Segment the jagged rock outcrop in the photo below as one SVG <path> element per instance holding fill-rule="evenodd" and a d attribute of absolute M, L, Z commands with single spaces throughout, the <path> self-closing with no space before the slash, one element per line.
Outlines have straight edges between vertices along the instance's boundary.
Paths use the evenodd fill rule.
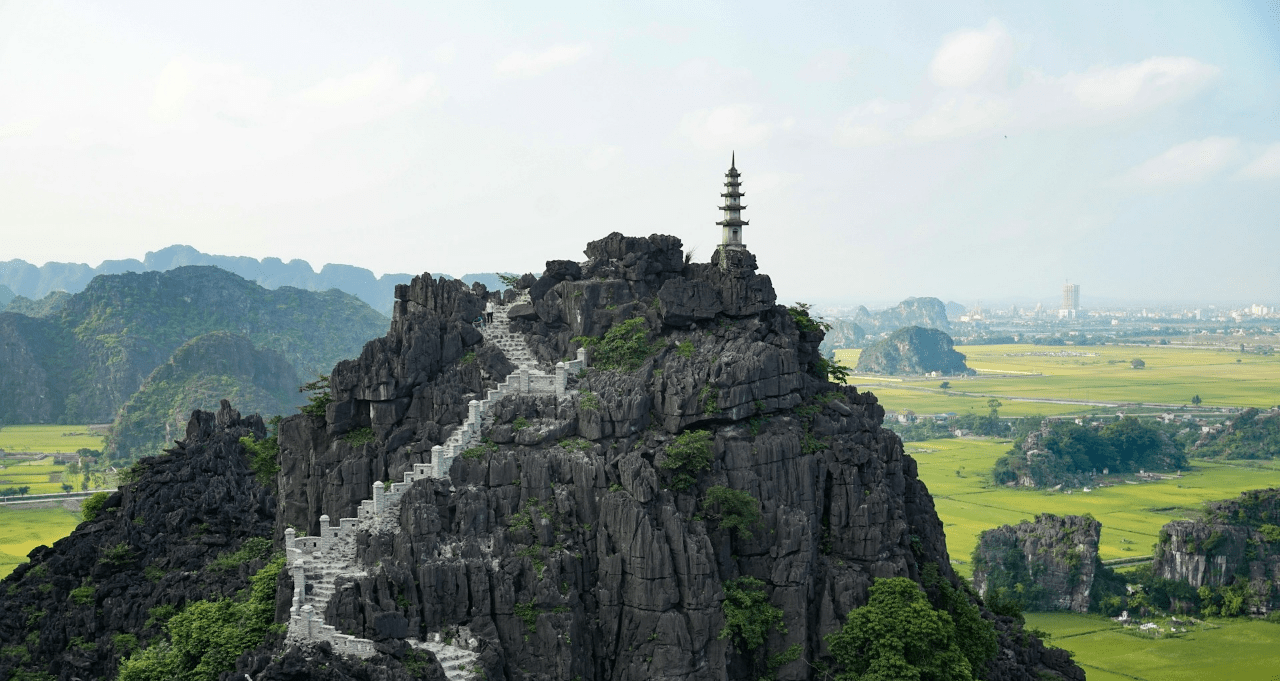
<path fill-rule="evenodd" d="M 269 489 L 256 482 L 238 438 L 265 435 L 264 423 L 256 415 L 243 418 L 225 403 L 217 414 L 202 411 L 192 416 L 184 439 L 170 455 L 145 459 L 138 464 L 138 478 L 109 497 L 100 516 L 49 547 L 37 547 L 0 585 L 0 678 L 8 678 L 19 669 L 47 671 L 59 680 L 113 678 L 121 657 L 128 653 L 117 636 L 128 633 L 144 644 L 163 635 L 149 611 L 165 604 L 176 609 L 195 600 L 233 596 L 247 585 L 248 576 L 265 563 L 260 558 L 224 571 L 209 566 L 220 553 L 237 551 L 248 538 L 270 536 L 277 501 Z"/>
<path fill-rule="evenodd" d="M 887 338 L 868 347 L 861 352 L 855 372 L 895 375 L 919 375 L 934 372 L 944 375 L 951 375 L 972 373 L 965 363 L 965 355 L 954 350 L 952 338 L 944 332 L 936 329 L 911 326 L 898 329 Z"/>
<path fill-rule="evenodd" d="M 1222 587 L 1246 581 L 1252 596 L 1249 609 L 1256 614 L 1264 614 L 1280 606 L 1277 587 L 1280 583 L 1280 489 L 1244 491 L 1237 499 L 1213 502 L 1206 505 L 1205 516 L 1202 520 L 1183 520 L 1170 522 L 1163 527 L 1154 553 L 1153 572 L 1159 577 L 1188 583 L 1192 587 Z"/>
<path fill-rule="evenodd" d="M 486 442 L 453 461 L 448 479 L 419 478 L 402 491 L 394 530 L 360 532 L 355 541 L 359 570 L 338 578 L 322 619 L 342 632 L 380 643 L 468 631 L 486 679 L 755 679 L 765 672 L 766 659 L 796 645 L 803 656 L 774 670 L 778 679 L 817 678 L 808 662 L 831 661 L 824 639 L 866 598 L 871 579 L 935 571 L 958 588 L 966 588 L 950 568 L 942 528 L 929 495 L 896 436 L 879 426 L 884 413 L 874 396 L 819 379 L 820 328 L 796 323 L 804 313 L 777 305 L 769 277 L 755 273 L 753 257 L 729 265 L 686 263 L 678 238 L 614 234 L 588 245 L 586 262 L 551 261 L 541 277 L 522 277 L 515 288 L 529 291 L 530 303 L 512 307 L 508 316 L 544 367 L 572 354 L 580 336 L 606 339 L 592 349 L 592 369 L 571 382 L 568 396 L 511 395 L 492 406 Z M 297 415 L 281 423 L 281 492 L 276 536 L 291 525 L 315 535 L 318 516 L 351 517 L 375 480 L 394 478 L 431 458 L 431 452 L 465 417 L 465 403 L 494 387 L 512 368 L 468 323 L 482 307 L 483 292 L 423 276 L 398 291 L 391 331 L 333 370 L 332 401 L 324 417 Z M 1067 656 L 1047 650 L 1010 620 L 987 615 L 999 633 L 1001 650 L 982 673 L 988 679 L 1084 678 Z M 760 580 L 784 620 L 757 650 L 739 651 L 723 633 L 726 582 L 746 575 Z M 735 532 L 705 494 L 715 486 L 746 493 L 761 515 L 748 534 Z M 630 319 L 641 319 L 639 337 L 612 338 L 609 332 Z M 349 434 L 369 428 L 373 439 L 355 444 Z"/>
<path fill-rule="evenodd" d="M 1004 589 L 1003 598 L 1017 600 L 1024 609 L 1034 611 L 1067 610 L 1084 613 L 1089 611 L 1094 580 L 1099 565 L 1098 550 L 1101 522 L 1086 516 L 1039 514 L 1034 522 L 1024 521 L 1016 525 L 1006 525 L 982 532 L 973 556 L 974 573 L 973 582 L 980 595 L 989 598 L 996 590 Z"/>

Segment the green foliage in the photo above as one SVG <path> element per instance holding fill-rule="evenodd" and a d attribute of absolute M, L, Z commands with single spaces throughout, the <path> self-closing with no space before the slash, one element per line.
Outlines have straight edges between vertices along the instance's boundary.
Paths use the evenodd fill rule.
<path fill-rule="evenodd" d="M 529 427 L 531 423 L 524 417 L 522 416 L 515 419 L 512 424 L 513 431 L 519 431 Z"/>
<path fill-rule="evenodd" d="M 769 631 L 776 629 L 783 634 L 787 631 L 783 624 L 783 611 L 769 603 L 764 583 L 754 577 L 744 576 L 724 582 L 726 598 L 722 605 L 726 623 L 717 638 L 722 639 L 732 639 L 740 652 L 761 647 Z"/>
<path fill-rule="evenodd" d="M 719 412 L 718 401 L 718 392 L 712 385 L 705 385 L 700 393 L 698 399 L 704 413 L 711 414 Z"/>
<path fill-rule="evenodd" d="M 634 371 L 659 348 L 660 344 L 650 342 L 648 338 L 649 330 L 643 317 L 636 317 L 617 324 L 610 328 L 603 338 L 580 336 L 571 340 L 591 350 L 591 362 L 593 367 L 604 370 Z"/>
<path fill-rule="evenodd" d="M 216 571 L 227 571 L 236 569 L 242 564 L 255 560 L 268 558 L 272 550 L 272 543 L 270 539 L 263 537 L 251 537 L 243 541 L 238 551 L 232 552 L 223 552 L 209 564 L 209 569 Z"/>
<path fill-rule="evenodd" d="M 536 633 L 536 623 L 539 612 L 536 604 L 536 600 L 531 600 L 526 603 L 517 602 L 514 606 L 514 615 L 523 621 L 529 633 Z"/>
<path fill-rule="evenodd" d="M 270 562 L 252 577 L 248 598 L 244 600 L 222 599 L 191 602 L 164 625 L 171 642 L 156 642 L 145 650 L 134 654 L 120 664 L 119 681 L 155 681 L 180 678 L 196 681 L 215 681 L 223 673 L 234 669 L 235 660 L 245 651 L 260 645 L 271 630 L 275 607 L 274 602 L 276 581 L 285 559 L 281 557 Z"/>
<path fill-rule="evenodd" d="M 1052 485 L 1074 475 L 1107 469 L 1116 474 L 1128 471 L 1185 468 L 1187 458 L 1158 427 L 1133 417 L 1126 417 L 1098 429 L 1068 421 L 1055 421 L 1040 440 L 1040 445 L 1049 454 L 1033 457 L 1029 462 L 1020 442 L 992 468 L 992 477 L 998 483 L 1011 482 L 1023 476 L 1030 476 L 1039 485 Z"/>
<path fill-rule="evenodd" d="M 466 449 L 459 455 L 465 459 L 474 460 L 478 460 L 482 459 L 489 454 L 496 453 L 499 448 L 497 444 L 489 441 L 484 441 L 479 445 Z"/>
<path fill-rule="evenodd" d="M 598 397 L 594 392 L 588 391 L 582 391 L 579 396 L 579 405 L 581 408 L 593 411 L 598 411 L 600 408 L 600 403 Z"/>
<path fill-rule="evenodd" d="M 333 400 L 329 375 L 319 375 L 317 379 L 301 386 L 298 391 L 304 393 L 311 393 L 307 396 L 308 404 L 298 408 L 300 412 L 314 417 L 325 418 L 326 408 Z"/>
<path fill-rule="evenodd" d="M 373 428 L 367 427 L 355 429 L 343 435 L 341 439 L 353 447 L 357 447 L 374 441 L 376 438 Z"/>
<path fill-rule="evenodd" d="M 471 364 L 475 362 L 477 357 L 476 353 L 473 351 L 469 351 L 462 357 L 460 361 L 462 365 L 467 365 Z"/>
<path fill-rule="evenodd" d="M 162 625 L 178 613 L 177 608 L 171 604 L 162 604 L 148 609 L 148 617 L 143 626 L 148 628 L 154 625 Z"/>
<path fill-rule="evenodd" d="M 276 416 L 271 419 L 272 433 L 260 441 L 248 436 L 240 438 L 241 443 L 250 459 L 250 467 L 259 483 L 265 485 L 270 485 L 280 469 L 278 458 L 279 451 L 278 438 L 278 425 L 281 417 Z"/>
<path fill-rule="evenodd" d="M 85 499 L 81 506 L 81 514 L 85 521 L 94 521 L 101 513 L 109 496 L 108 492 L 97 492 Z"/>
<path fill-rule="evenodd" d="M 1254 407 L 1243 411 L 1232 419 L 1221 433 L 1204 435 L 1203 440 L 1194 442 L 1192 452 L 1194 456 L 1206 458 L 1247 459 L 1271 459 L 1280 457 L 1280 416 L 1258 418 L 1261 413 Z"/>
<path fill-rule="evenodd" d="M 113 546 L 103 550 L 100 562 L 105 564 L 120 565 L 125 563 L 132 559 L 132 553 L 127 542 L 121 542 Z"/>
<path fill-rule="evenodd" d="M 1268 543 L 1280 543 L 1280 527 L 1273 524 L 1269 524 L 1263 523 L 1258 529 Z"/>
<path fill-rule="evenodd" d="M 750 529 L 760 523 L 761 519 L 757 500 L 750 494 L 744 491 L 735 490 L 724 486 L 716 485 L 708 489 L 702 504 L 702 510 L 710 516 L 718 516 L 721 529 L 735 531 L 740 539 L 750 539 L 752 535 Z"/>
<path fill-rule="evenodd" d="M 831 324 L 821 320 L 812 318 L 809 314 L 810 304 L 798 302 L 793 306 L 788 307 L 788 311 L 801 332 L 809 334 L 824 333 L 831 329 Z"/>
<path fill-rule="evenodd" d="M 958 643 L 955 624 L 950 615 L 932 607 L 918 585 L 908 578 L 878 579 L 870 586 L 868 604 L 850 612 L 841 630 L 826 636 L 830 651 L 841 671 L 836 676 L 837 681 L 897 681 L 907 679 L 947 681 L 967 681 L 975 678 L 974 669 Z"/>
<path fill-rule="evenodd" d="M 695 353 L 695 346 L 693 342 L 689 340 L 677 343 L 675 351 L 677 355 L 686 358 L 692 358 Z"/>
<path fill-rule="evenodd" d="M 163 578 L 165 571 L 154 565 L 148 565 L 144 570 L 144 577 L 149 581 L 153 582 L 158 582 Z"/>
<path fill-rule="evenodd" d="M 668 445 L 662 467 L 673 470 L 671 488 L 678 490 L 685 490 L 695 482 L 697 472 L 709 469 L 713 458 L 712 448 L 713 434 L 709 431 L 687 431 L 675 437 L 674 442 Z"/>
<path fill-rule="evenodd" d="M 816 369 L 828 382 L 839 384 L 846 384 L 850 376 L 849 369 L 837 361 L 820 356 L 816 359 Z"/>
<path fill-rule="evenodd" d="M 593 446 L 591 442 L 583 438 L 577 437 L 573 438 L 567 438 L 558 443 L 558 446 L 569 452 L 582 452 L 589 451 Z"/>
<path fill-rule="evenodd" d="M 94 603 L 95 599 L 96 588 L 87 581 L 80 586 L 70 591 L 69 596 L 70 600 L 79 605 L 90 605 Z"/>
<path fill-rule="evenodd" d="M 498 273 L 497 276 L 507 288 L 513 288 L 519 280 L 519 276 Z"/>

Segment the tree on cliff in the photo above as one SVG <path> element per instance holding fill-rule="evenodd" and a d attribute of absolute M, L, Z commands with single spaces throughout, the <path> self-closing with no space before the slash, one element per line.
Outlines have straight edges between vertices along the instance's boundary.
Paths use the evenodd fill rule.
<path fill-rule="evenodd" d="M 973 669 L 957 641 L 955 622 L 948 613 L 934 609 L 919 586 L 909 578 L 879 579 L 870 586 L 868 604 L 852 611 L 841 630 L 826 637 L 830 650 L 842 670 L 836 677 L 837 681 L 897 681 L 907 679 L 926 679 L 944 681 L 974 679 Z"/>

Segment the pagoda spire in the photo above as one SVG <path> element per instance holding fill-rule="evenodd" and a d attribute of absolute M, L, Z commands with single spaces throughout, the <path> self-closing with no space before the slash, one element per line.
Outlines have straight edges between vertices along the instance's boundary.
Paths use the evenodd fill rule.
<path fill-rule="evenodd" d="M 721 249 L 745 249 L 745 245 L 742 241 L 742 228 L 750 223 L 741 219 L 741 212 L 747 207 L 740 201 L 745 194 L 741 191 L 740 174 L 736 168 L 736 150 L 731 155 L 731 165 L 726 175 L 725 192 L 720 195 L 725 199 L 724 205 L 719 207 L 724 213 L 724 219 L 715 223 L 722 227 L 722 236 Z"/>

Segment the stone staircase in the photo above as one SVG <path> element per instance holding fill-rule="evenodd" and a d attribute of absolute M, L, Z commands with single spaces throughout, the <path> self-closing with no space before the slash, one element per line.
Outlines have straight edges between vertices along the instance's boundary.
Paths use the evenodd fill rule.
<path fill-rule="evenodd" d="M 373 641 L 344 634 L 322 621 L 338 577 L 362 578 L 369 575 L 356 564 L 356 535 L 364 530 L 372 534 L 399 533 L 399 503 L 405 491 L 418 479 L 448 479 L 452 460 L 468 448 L 477 445 L 491 406 L 505 395 L 513 393 L 550 394 L 566 397 L 567 376 L 585 369 L 585 353 L 580 350 L 576 360 L 556 364 L 554 375 L 533 368 L 536 362 L 520 334 L 511 333 L 507 313 L 511 305 L 497 306 L 493 323 L 478 324 L 486 342 L 495 344 L 519 369 L 486 395 L 486 399 L 470 401 L 468 419 L 451 434 L 444 444 L 433 447 L 431 464 L 418 463 L 403 474 L 403 481 L 386 485 L 380 481 L 373 484 L 371 498 L 362 502 L 355 518 L 342 518 L 337 525 L 331 525 L 329 515 L 320 516 L 320 536 L 300 538 L 292 527 L 285 531 L 287 568 L 294 581 L 294 598 L 290 611 L 287 640 L 291 642 L 328 641 L 336 653 L 368 658 L 377 653 Z M 463 627 L 457 637 L 447 639 L 439 632 L 429 635 L 427 642 L 411 638 L 406 642 L 418 649 L 429 650 L 437 657 L 450 681 L 469 681 L 476 678 L 479 641 Z M 527 292 L 513 303 L 527 302 Z"/>

